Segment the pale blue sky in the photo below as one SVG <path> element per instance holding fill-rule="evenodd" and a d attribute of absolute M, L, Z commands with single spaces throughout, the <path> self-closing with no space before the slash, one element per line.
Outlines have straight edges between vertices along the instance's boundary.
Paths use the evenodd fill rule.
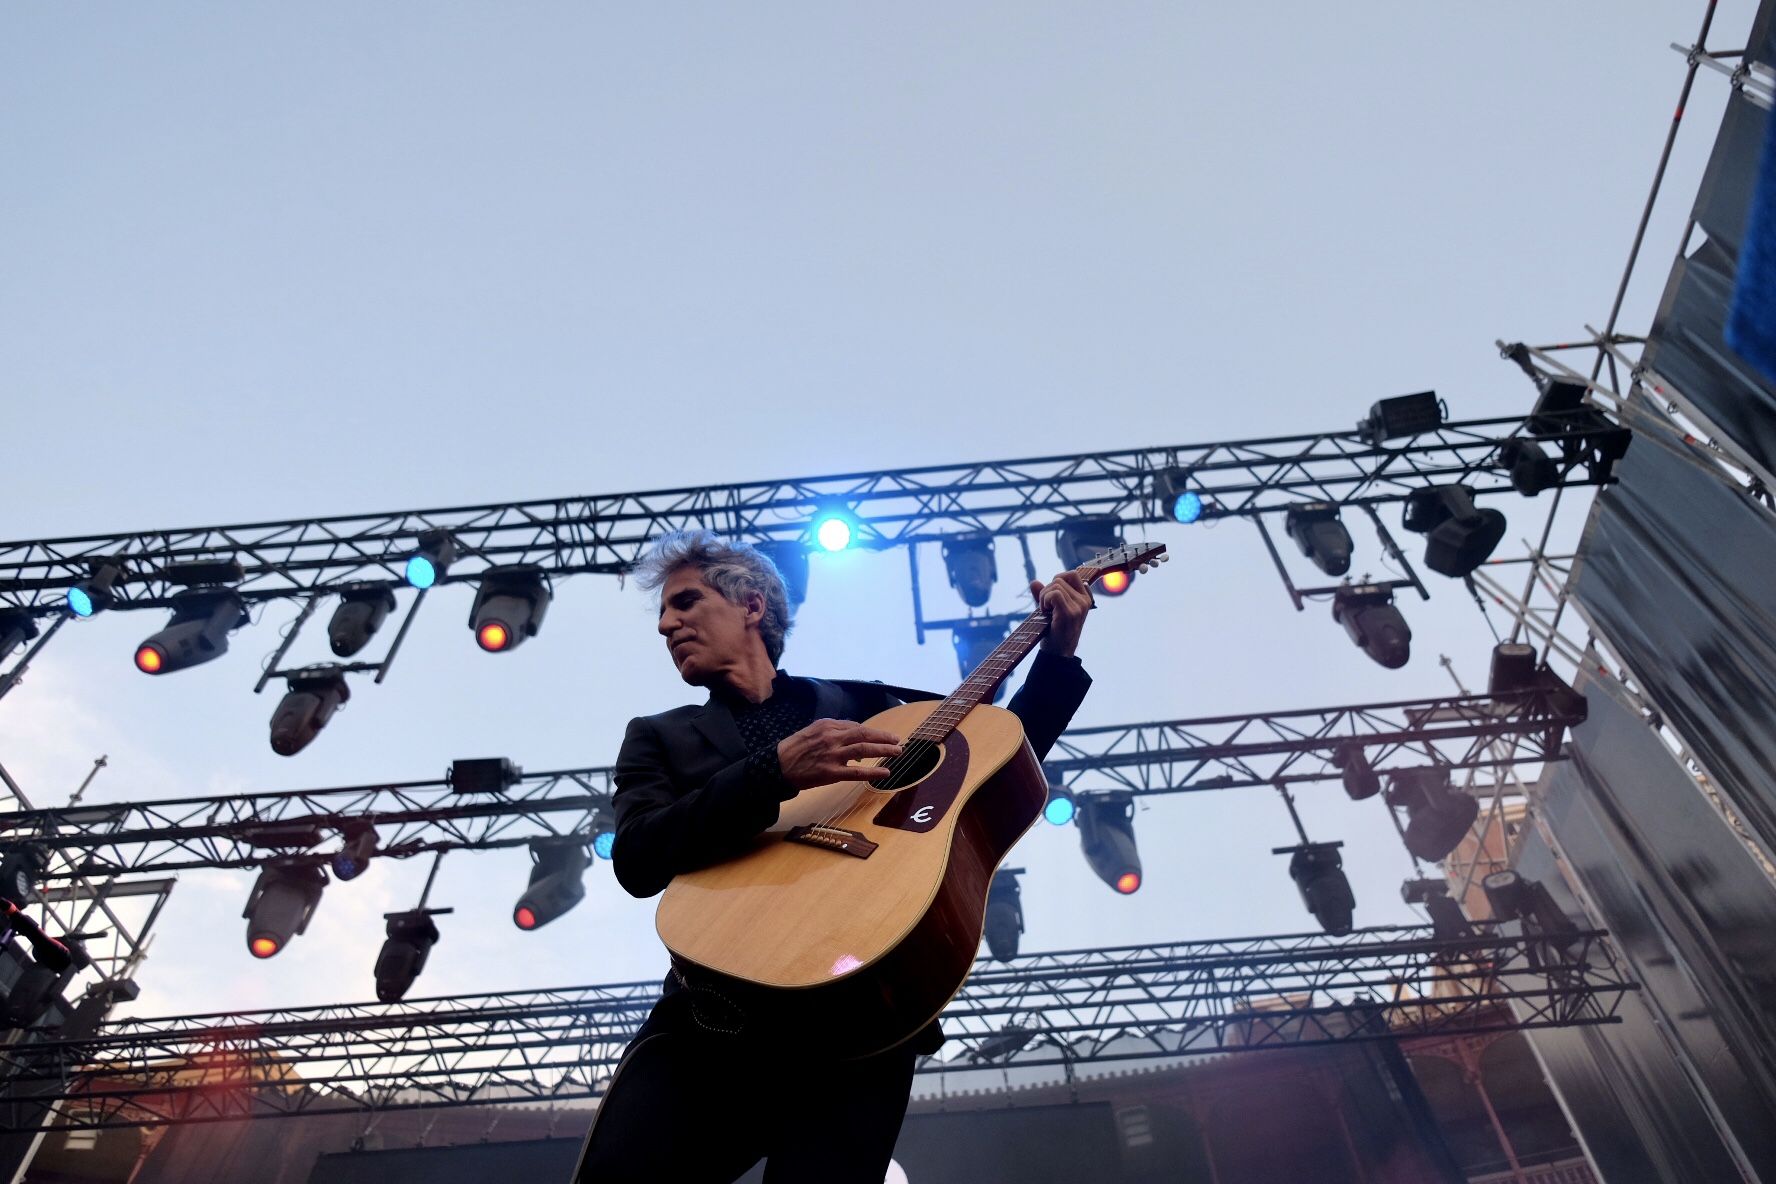
<path fill-rule="evenodd" d="M 1563 4 L 786 6 L 13 4 L 0 13 L 0 375 L 12 443 L 0 537 L 14 539 L 433 506 L 1342 429 L 1378 398 L 1434 386 L 1461 419 L 1526 410 L 1533 392 L 1493 339 L 1566 340 L 1605 318 L 1674 103 L 1701 4 Z M 532 769 L 610 762 L 628 717 L 686 701 L 638 591 L 584 576 L 562 585 L 541 637 L 506 657 L 480 654 L 465 626 L 470 590 L 451 587 L 428 604 L 388 682 L 366 685 L 309 751 L 285 760 L 265 743 L 276 691 L 249 692 L 290 608 L 271 608 L 221 662 L 160 680 L 133 672 L 130 651 L 159 622 L 122 613 L 67 627 L 0 711 L 0 757 L 41 804 L 61 803 L 96 754 L 110 754 L 98 801 L 435 776 L 453 756 L 503 753 Z M 1352 647 L 1321 604 L 1294 614 L 1249 524 L 1154 530 L 1178 560 L 1092 619 L 1081 653 L 1098 682 L 1078 722 L 1112 723 L 1434 695 L 1451 689 L 1436 654 L 1482 684 L 1491 637 L 1458 585 L 1438 579 L 1431 604 L 1405 604 L 1416 637 L 1410 666 L 1385 672 Z M 1291 840 L 1285 813 L 1268 793 L 1155 798 L 1137 819 L 1148 884 L 1121 900 L 1089 874 L 1072 832 L 1041 828 L 1021 847 L 1030 950 L 1311 929 L 1274 846 Z M 412 904 L 426 867 L 412 860 L 329 889 L 311 931 L 268 965 L 244 951 L 244 873 L 186 873 L 142 977 L 142 1013 L 368 998 L 382 912 Z M 664 968 L 647 904 L 628 899 L 600 864 L 581 908 L 534 936 L 509 924 L 526 857 L 505 852 L 448 859 L 433 903 L 456 906 L 416 994 L 648 978 Z M 785 664 L 793 670 L 951 687 L 957 675 L 946 640 L 914 646 L 902 555 L 821 558 Z M 1362 924 L 1406 919 L 1396 891 L 1410 867 L 1377 802 L 1351 804 L 1330 784 L 1302 804 L 1313 837 L 1343 840 Z M 1725 97 L 1724 81 L 1702 77 L 1623 327 L 1646 328 Z M 1715 43 L 1739 45 L 1754 5 L 1721 4 Z M 1543 504 L 1511 500 L 1512 541 L 1538 530 Z M 1356 570 L 1384 571 L 1359 527 Z M 319 628 L 295 657 L 325 654 Z"/>

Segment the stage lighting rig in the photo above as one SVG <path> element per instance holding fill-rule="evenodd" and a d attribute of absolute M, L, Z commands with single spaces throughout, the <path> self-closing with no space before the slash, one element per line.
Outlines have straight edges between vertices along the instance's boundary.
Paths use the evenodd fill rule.
<path fill-rule="evenodd" d="M 1142 880 L 1142 868 L 1133 831 L 1133 795 L 1125 790 L 1082 796 L 1077 801 L 1077 823 L 1080 831 L 1082 850 L 1089 865 L 1099 878 L 1123 895 L 1130 895 L 1139 890 Z"/>
<path fill-rule="evenodd" d="M 275 711 L 270 724 L 270 746 L 278 755 L 291 756 L 304 749 L 350 697 L 345 675 L 339 667 L 320 665 L 292 672 L 287 679 L 287 692 Z"/>
<path fill-rule="evenodd" d="M 0 661 L 4 660 L 22 645 L 38 636 L 39 630 L 34 618 L 29 612 L 21 609 L 0 609 Z"/>
<path fill-rule="evenodd" d="M 945 540 L 942 545 L 942 553 L 949 582 L 969 607 L 980 608 L 987 604 L 997 576 L 993 539 L 981 537 Z"/>
<path fill-rule="evenodd" d="M 1403 882 L 1402 897 L 1406 904 L 1424 906 L 1433 925 L 1433 933 L 1436 940 L 1449 941 L 1473 939 L 1477 932 L 1465 916 L 1460 906 L 1449 894 L 1447 881 L 1433 878 L 1419 878 Z"/>
<path fill-rule="evenodd" d="M 241 916 L 248 920 L 247 945 L 252 956 L 262 959 L 273 957 L 295 936 L 306 930 L 328 881 L 325 872 L 311 864 L 268 864 L 261 871 Z"/>
<path fill-rule="evenodd" d="M 441 528 L 421 532 L 418 537 L 416 550 L 408 558 L 404 571 L 405 582 L 417 589 L 424 590 L 435 586 L 447 573 L 449 567 L 457 556 L 457 545 L 453 535 Z"/>
<path fill-rule="evenodd" d="M 1044 821 L 1056 826 L 1063 826 L 1073 821 L 1077 811 L 1077 804 L 1075 796 L 1069 789 L 1056 783 L 1051 779 L 1048 786 L 1048 799 L 1043 812 Z"/>
<path fill-rule="evenodd" d="M 452 909 L 418 909 L 385 914 L 385 940 L 373 968 L 377 998 L 385 1004 L 400 1001 L 423 970 L 430 950 L 441 937 L 433 916 L 450 913 Z"/>
<path fill-rule="evenodd" d="M 1381 585 L 1345 585 L 1335 590 L 1332 611 L 1333 619 L 1342 625 L 1352 641 L 1374 660 L 1386 668 L 1397 669 L 1406 665 L 1410 657 L 1411 630 L 1395 605 L 1393 591 Z"/>
<path fill-rule="evenodd" d="M 1341 770 L 1341 780 L 1348 797 L 1353 800 L 1362 800 L 1375 796 L 1381 789 L 1379 778 L 1367 757 L 1363 746 L 1358 741 L 1346 741 L 1335 748 L 1330 759 L 1331 763 Z"/>
<path fill-rule="evenodd" d="M 1522 876 L 1514 870 L 1506 869 L 1487 874 L 1482 880 L 1482 889 L 1495 919 L 1502 921 L 1518 920 L 1525 938 L 1533 935 L 1550 940 L 1525 945 L 1528 963 L 1537 970 L 1547 963 L 1561 964 L 1569 960 L 1573 950 L 1572 936 L 1578 929 L 1542 883 Z"/>
<path fill-rule="evenodd" d="M 1192 475 L 1189 470 L 1181 468 L 1167 468 L 1156 473 L 1153 482 L 1155 501 L 1165 514 L 1181 524 L 1193 524 L 1201 519 L 1206 503 L 1200 492 L 1192 488 Z"/>
<path fill-rule="evenodd" d="M 1405 529 L 1427 535 L 1424 564 L 1432 570 L 1453 578 L 1466 577 L 1489 557 L 1502 539 L 1506 529 L 1505 516 L 1497 510 L 1476 507 L 1472 489 L 1461 484 L 1420 488 L 1411 492 L 1406 500 L 1402 522 Z"/>
<path fill-rule="evenodd" d="M 469 622 L 481 648 L 489 653 L 513 650 L 528 637 L 536 635 L 552 597 L 549 582 L 539 568 L 522 565 L 488 568 L 482 575 Z"/>
<path fill-rule="evenodd" d="M 37 884 L 48 864 L 48 854 L 37 846 L 22 846 L 11 849 L 0 862 L 0 895 L 22 905 L 30 903 L 35 897 Z"/>
<path fill-rule="evenodd" d="M 126 577 L 125 569 L 119 564 L 111 561 L 95 561 L 89 565 L 90 576 L 69 588 L 66 595 L 69 610 L 79 618 L 88 618 L 112 606 L 116 599 L 114 587 Z"/>
<path fill-rule="evenodd" d="M 1353 926 L 1354 895 L 1342 867 L 1342 859 L 1338 850 L 1343 843 L 1304 843 L 1291 847 L 1273 848 L 1273 854 L 1291 854 L 1289 873 L 1296 885 L 1304 905 L 1325 932 L 1335 935 L 1349 934 Z"/>
<path fill-rule="evenodd" d="M 1357 433 L 1373 447 L 1380 448 L 1386 440 L 1417 436 L 1440 428 L 1446 420 L 1446 407 L 1433 390 L 1376 401 L 1372 406 L 1369 417 L 1357 423 Z"/>
<path fill-rule="evenodd" d="M 143 642 L 136 650 L 135 665 L 145 673 L 156 675 L 177 671 L 210 661 L 227 652 L 229 633 L 250 621 L 240 597 L 229 588 L 199 585 L 177 593 L 172 597 L 173 615 L 166 627 Z"/>
<path fill-rule="evenodd" d="M 1020 936 L 1024 931 L 1024 918 L 1021 906 L 1021 891 L 1018 877 L 1025 870 L 1020 867 L 996 870 L 990 885 L 986 908 L 984 925 L 986 942 L 992 957 L 1001 962 L 1009 962 L 1017 956 Z"/>
<path fill-rule="evenodd" d="M 608 861 L 612 858 L 616 836 L 616 819 L 613 809 L 607 805 L 600 805 L 595 809 L 592 824 L 592 845 L 595 856 Z"/>
<path fill-rule="evenodd" d="M 508 758 L 496 757 L 492 758 L 461 758 L 454 760 L 446 776 L 446 782 L 456 794 L 480 794 L 503 793 L 518 783 L 522 776 L 522 770 Z"/>
<path fill-rule="evenodd" d="M 1624 456 L 1632 440 L 1632 430 L 1612 422 L 1602 411 L 1586 402 L 1589 387 L 1582 379 L 1544 374 L 1532 371 L 1539 393 L 1527 425 L 1530 431 L 1539 436 L 1564 436 L 1558 442 L 1563 458 L 1569 462 L 1588 464 L 1597 480 L 1608 481 L 1615 463 Z"/>
<path fill-rule="evenodd" d="M 1057 554 L 1064 567 L 1072 569 L 1090 561 L 1103 551 L 1123 546 L 1125 542 L 1119 521 L 1113 517 L 1098 516 L 1076 518 L 1063 525 L 1057 533 Z M 1119 596 L 1128 590 L 1134 576 L 1133 571 L 1119 571 L 1105 574 L 1094 585 L 1097 591 L 1110 596 Z"/>
<path fill-rule="evenodd" d="M 1313 502 L 1291 507 L 1285 512 L 1285 531 L 1296 543 L 1302 554 L 1327 575 L 1343 577 L 1349 570 L 1353 546 L 1351 536 L 1341 520 L 1338 508 L 1331 503 Z"/>
<path fill-rule="evenodd" d="M 355 879 L 365 870 L 379 848 L 379 835 L 374 826 L 366 822 L 346 823 L 341 833 L 343 841 L 342 848 L 331 857 L 330 865 L 335 878 L 343 882 Z"/>
<path fill-rule="evenodd" d="M 1454 851 L 1468 833 L 1478 815 L 1479 803 L 1473 795 L 1451 788 L 1449 768 L 1441 766 L 1400 770 L 1392 774 L 1386 800 L 1389 806 L 1406 811 L 1408 820 L 1404 828 L 1404 844 L 1415 858 L 1429 862 L 1438 862 Z"/>
<path fill-rule="evenodd" d="M 1558 483 L 1559 477 L 1556 463 L 1539 444 L 1529 439 L 1514 438 L 1504 442 L 1500 447 L 1498 466 L 1508 472 L 1514 490 L 1527 497 L 1533 497 Z"/>
<path fill-rule="evenodd" d="M 854 545 L 860 533 L 856 517 L 847 508 L 829 507 L 818 512 L 810 522 L 810 533 L 816 544 L 824 551 L 831 553 L 845 550 Z"/>
<path fill-rule="evenodd" d="M 783 580 L 789 605 L 792 611 L 800 607 L 807 598 L 810 567 L 807 549 L 800 540 L 769 539 L 752 544 L 756 550 L 770 560 Z"/>
<path fill-rule="evenodd" d="M 979 666 L 1009 636 L 1009 622 L 1004 617 L 984 617 L 957 621 L 951 628 L 952 641 L 956 654 L 962 678 L 967 679 Z M 1002 678 L 994 689 L 992 702 L 998 702 L 1004 695 L 1007 680 Z"/>
<path fill-rule="evenodd" d="M 396 597 L 390 588 L 378 586 L 364 586 L 345 590 L 328 626 L 329 643 L 333 652 L 338 657 L 352 657 L 364 648 L 396 607 Z"/>
<path fill-rule="evenodd" d="M 573 836 L 534 840 L 529 844 L 533 862 L 527 888 L 514 906 L 513 917 L 515 925 L 522 930 L 534 930 L 557 918 L 577 905 L 584 897 L 583 875 L 590 862 L 583 839 Z"/>

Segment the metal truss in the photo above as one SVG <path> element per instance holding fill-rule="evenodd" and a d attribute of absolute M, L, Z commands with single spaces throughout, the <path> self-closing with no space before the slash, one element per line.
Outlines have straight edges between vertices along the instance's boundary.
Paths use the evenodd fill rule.
<path fill-rule="evenodd" d="M 809 540 L 810 519 L 821 510 L 841 509 L 855 516 L 862 547 L 883 548 L 962 535 L 1014 535 L 1050 531 L 1081 515 L 1111 515 L 1128 525 L 1170 520 L 1154 491 L 1154 476 L 1167 469 L 1184 469 L 1204 501 L 1203 518 L 1259 516 L 1310 500 L 1357 508 L 1396 501 L 1429 484 L 1462 482 L 1481 494 L 1509 492 L 1509 477 L 1496 469 L 1500 443 L 1527 429 L 1522 417 L 1454 422 L 1410 438 L 1376 447 L 1359 430 L 1237 441 L 528 502 L 6 543 L 0 545 L 0 602 L 49 616 L 66 613 L 61 595 L 103 559 L 122 565 L 128 577 L 115 587 L 115 608 L 162 607 L 177 588 L 165 569 L 179 562 L 238 560 L 245 576 L 236 588 L 244 602 L 320 595 L 358 584 L 400 586 L 403 565 L 424 531 L 449 531 L 461 556 L 444 579 L 473 582 L 490 565 L 532 563 L 551 575 L 625 572 L 662 533 L 697 526 L 746 540 Z M 1599 484 L 1608 470 L 1587 459 L 1563 463 L 1561 484 Z M 1575 432 L 1535 435 L 1542 439 L 1583 438 Z"/>
<path fill-rule="evenodd" d="M 919 1071 L 944 1075 L 1002 1065 L 1036 1067 L 1406 1037 L 1611 1023 L 1630 983 L 1600 932 L 1566 934 L 1558 957 L 1531 949 L 1539 944 L 1483 924 L 1471 938 L 1444 940 L 1421 928 L 1380 927 L 1337 937 L 1313 934 L 1034 954 L 1006 963 L 983 961 L 942 1018 L 949 1043 Z M 626 1043 L 658 996 L 658 983 L 645 982 L 410 1001 L 119 1021 L 91 1040 L 45 1044 L 15 1051 L 2 1062 L 15 1086 L 42 1092 L 0 1103 L 6 1129 L 32 1128 L 52 1106 L 56 1128 L 96 1128 L 210 1121 L 340 1110 L 376 1111 L 504 1102 L 551 1103 L 602 1095 Z"/>
<path fill-rule="evenodd" d="M 518 846 L 545 835 L 592 835 L 595 813 L 610 802 L 613 769 L 602 767 L 525 775 L 505 794 L 458 794 L 443 780 L 371 786 L 74 807 L 0 814 L 0 852 L 22 846 L 53 848 L 66 857 L 50 874 L 102 875 L 195 868 L 240 868 L 275 862 L 324 862 L 346 826 L 375 825 L 382 857 L 405 858 L 427 852 Z M 1339 746 L 1357 741 L 1378 773 L 1431 765 L 1472 771 L 1558 759 L 1560 736 L 1582 718 L 1544 690 L 1505 699 L 1468 695 L 1421 700 L 1085 729 L 1065 732 L 1045 765 L 1052 783 L 1078 793 L 1129 791 L 1143 795 L 1335 780 L 1342 775 L 1330 758 Z"/>

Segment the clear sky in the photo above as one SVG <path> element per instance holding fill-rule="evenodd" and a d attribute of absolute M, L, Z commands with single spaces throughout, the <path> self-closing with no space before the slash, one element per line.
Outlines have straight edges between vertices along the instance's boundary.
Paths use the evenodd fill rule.
<path fill-rule="evenodd" d="M 1435 387 L 1459 419 L 1526 411 L 1534 391 L 1493 340 L 1566 341 L 1606 317 L 1672 111 L 1702 4 L 1513 2 L 1481 5 L 1129 5 L 13 4 L 0 11 L 0 377 L 10 442 L 0 538 L 21 539 L 497 501 L 1342 429 L 1381 397 Z M 687 702 L 638 590 L 584 576 L 562 584 L 541 636 L 509 656 L 482 655 L 465 625 L 471 590 L 452 586 L 429 602 L 386 684 L 356 683 L 353 701 L 305 753 L 282 759 L 266 743 L 277 692 L 249 693 L 294 606 L 269 607 L 222 661 L 160 680 L 135 673 L 130 653 L 160 619 L 119 613 L 66 627 L 0 710 L 0 757 L 40 806 L 62 803 L 97 755 L 111 758 L 88 800 L 138 799 L 436 777 L 454 756 L 505 754 L 532 770 L 610 762 L 629 717 Z M 1157 528 L 1176 561 L 1092 618 L 1080 653 L 1098 681 L 1076 722 L 1104 724 L 1415 697 L 1452 689 L 1437 654 L 1481 686 L 1492 637 L 1458 584 L 1437 578 L 1431 603 L 1408 602 L 1414 660 L 1387 672 L 1349 644 L 1323 604 L 1295 614 L 1248 523 Z M 1277 846 L 1293 839 L 1275 795 L 1248 790 L 1148 800 L 1137 821 L 1147 885 L 1123 900 L 1090 875 L 1073 831 L 1039 827 L 1011 857 L 1026 868 L 1027 950 L 1309 930 Z M 413 905 L 427 867 L 416 859 L 329 888 L 311 930 L 268 964 L 244 949 L 246 873 L 184 873 L 142 975 L 141 1014 L 370 998 L 383 912 Z M 456 909 L 414 995 L 626 980 L 662 972 L 651 912 L 595 865 L 583 906 L 535 935 L 508 920 L 528 860 L 521 851 L 450 856 L 432 901 Z M 915 646 L 903 554 L 815 558 L 811 594 L 784 660 L 789 670 L 951 688 L 957 671 L 945 638 Z M 1330 783 L 1302 801 L 1312 837 L 1342 840 L 1362 924 L 1408 920 L 1397 885 L 1412 870 L 1377 801 L 1351 803 Z M 1724 79 L 1701 77 L 1622 327 L 1647 328 L 1726 95 Z M 1713 44 L 1741 45 L 1754 5 L 1722 3 Z M 1512 543 L 1537 531 L 1543 505 L 1511 499 Z M 1384 575 L 1373 537 L 1358 526 L 1356 570 Z M 324 629 L 312 626 L 294 660 L 325 657 Z M 1004 547 L 998 609 L 1017 606 Z"/>

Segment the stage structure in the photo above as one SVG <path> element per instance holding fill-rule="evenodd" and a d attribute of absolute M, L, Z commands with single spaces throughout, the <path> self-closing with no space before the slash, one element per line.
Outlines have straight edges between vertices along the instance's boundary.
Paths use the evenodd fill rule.
<path fill-rule="evenodd" d="M 983 961 L 943 1018 L 949 1041 L 920 1071 L 947 1074 L 1058 1068 L 1064 1074 L 1104 1062 L 1414 1036 L 1608 1024 L 1633 984 L 1621 974 L 1604 934 L 1573 930 L 1553 945 L 1483 924 L 1473 937 L 1439 940 L 1427 929 L 1392 927 L 1358 930 L 1341 939 L 1315 934 L 1033 954 L 1006 964 Z M 370 1004 L 118 1021 L 94 1039 L 41 1045 L 9 1054 L 12 1084 L 44 1091 L 3 1105 L 6 1128 L 32 1127 L 53 1104 L 55 1129 L 197 1122 L 347 1109 L 374 1111 L 503 1102 L 550 1103 L 600 1096 L 626 1042 L 658 996 L 657 982 L 439 998 L 392 1005 Z M 1518 1004 L 1516 1020 L 1501 1020 L 1504 1001 Z"/>
<path fill-rule="evenodd" d="M 608 822 L 613 769 L 601 767 L 523 775 L 494 792 L 464 793 L 449 778 L 381 785 L 57 808 L 0 814 L 0 854 L 28 848 L 62 855 L 45 873 L 48 878 L 201 868 L 235 868 L 329 862 L 345 835 L 370 825 L 378 835 L 373 857 L 406 858 L 429 852 L 516 847 L 553 834 L 591 837 Z M 1114 790 L 1149 795 L 1338 781 L 1343 775 L 1333 758 L 1355 743 L 1377 776 L 1430 766 L 1502 777 L 1507 768 L 1558 760 L 1562 734 L 1583 719 L 1582 701 L 1554 687 L 1497 698 L 1475 695 L 1073 730 L 1063 734 L 1045 765 L 1052 785 L 1081 797 Z"/>

